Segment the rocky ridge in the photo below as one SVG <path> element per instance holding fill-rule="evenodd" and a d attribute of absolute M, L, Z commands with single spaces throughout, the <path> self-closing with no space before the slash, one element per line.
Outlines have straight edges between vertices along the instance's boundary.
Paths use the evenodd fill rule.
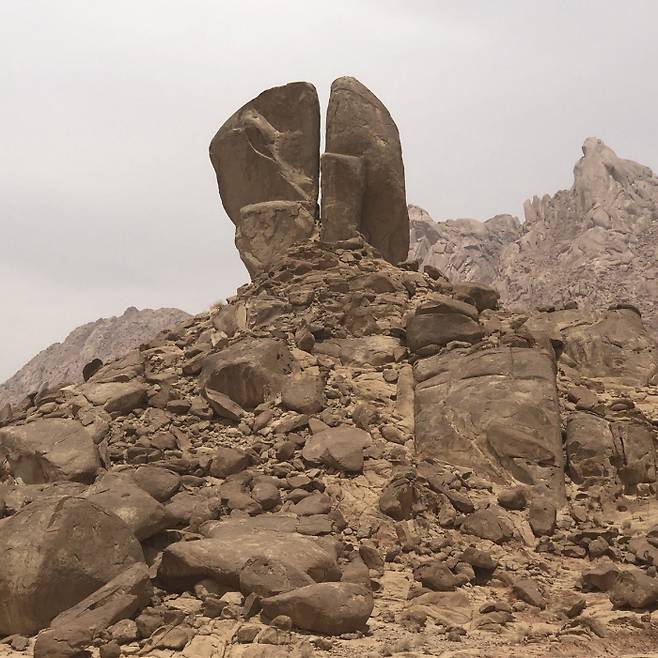
<path fill-rule="evenodd" d="M 469 219 L 434 222 L 422 209 L 411 207 L 411 256 L 442 271 L 453 280 L 475 280 L 487 283 L 499 290 L 504 303 L 558 308 L 573 304 L 586 309 L 604 308 L 621 300 L 634 304 L 641 310 L 646 323 L 653 335 L 658 337 L 658 179 L 648 167 L 620 158 L 598 138 L 588 138 L 583 145 L 583 156 L 575 166 L 573 187 L 551 196 L 535 197 L 524 204 L 525 223 L 509 215 L 499 215 L 485 222 Z"/>
<path fill-rule="evenodd" d="M 76 328 L 60 343 L 54 343 L 34 357 L 4 383 L 0 385 L 0 408 L 7 403 L 16 403 L 29 394 L 35 394 L 43 385 L 81 382 L 83 378 L 83 366 L 97 358 L 104 362 L 112 360 L 137 347 L 142 342 L 150 339 L 160 331 L 174 325 L 190 315 L 178 309 L 168 308 L 138 310 L 134 307 L 130 307 L 120 316 L 99 319 Z"/>
<path fill-rule="evenodd" d="M 538 656 L 645 655 L 655 647 L 657 629 L 650 613 L 658 603 L 658 513 L 655 442 L 658 423 L 658 349 L 633 308 L 520 312 L 499 307 L 497 291 L 484 284 L 451 281 L 411 261 L 394 266 L 360 235 L 328 242 L 319 231 L 277 253 L 277 258 L 223 306 L 186 320 L 91 374 L 85 383 L 47 391 L 12 408 L 0 421 L 0 551 L 0 655 L 184 658 L 252 658 Z"/>

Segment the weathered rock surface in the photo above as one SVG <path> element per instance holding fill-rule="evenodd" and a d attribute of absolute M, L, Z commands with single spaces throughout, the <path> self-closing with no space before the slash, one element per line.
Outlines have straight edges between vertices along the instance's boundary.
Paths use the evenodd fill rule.
<path fill-rule="evenodd" d="M 181 542 L 171 545 L 164 551 L 158 575 L 162 581 L 175 588 L 189 586 L 205 578 L 210 578 L 229 587 L 238 588 L 240 584 L 240 574 L 250 560 L 263 560 L 305 573 L 315 581 L 337 580 L 340 574 L 334 557 L 313 540 L 290 531 L 262 528 L 248 521 L 236 522 L 227 521 L 211 526 L 207 531 L 209 538 L 191 542 Z M 273 528 L 280 527 L 277 518 L 272 518 Z"/>
<path fill-rule="evenodd" d="M 293 244 L 302 242 L 311 237 L 315 228 L 314 216 L 304 203 L 296 201 L 281 201 L 277 200 L 248 205 L 240 208 L 240 219 L 236 229 L 235 242 L 241 257 L 252 279 L 273 268 L 280 258 Z"/>
<path fill-rule="evenodd" d="M 304 239 L 309 237 L 316 210 L 319 186 L 320 113 L 317 93 L 313 85 L 305 82 L 296 82 L 266 90 L 243 106 L 222 125 L 210 144 L 210 158 L 216 173 L 223 206 L 237 228 L 236 243 L 247 268 L 252 276 L 268 267 L 273 260 L 267 260 L 267 242 L 272 240 L 270 258 L 275 258 L 297 237 Z"/>
<path fill-rule="evenodd" d="M 555 385 L 555 364 L 548 355 L 536 349 L 511 347 L 460 355 L 453 352 L 418 361 L 414 367 L 417 384 L 415 402 L 416 446 L 419 454 L 427 457 L 436 456 L 457 466 L 471 467 L 501 483 L 547 484 L 558 498 L 562 497 L 564 489 L 563 464 L 557 391 Z"/>
<path fill-rule="evenodd" d="M 350 583 L 320 583 L 311 585 L 272 597 L 264 599 L 262 603 L 264 613 L 271 619 L 279 615 L 286 615 L 291 618 L 296 627 L 314 632 L 335 635 L 352 632 L 362 629 L 371 614 L 373 607 L 372 593 L 362 585 Z"/>
<path fill-rule="evenodd" d="M 409 219 L 406 204 L 404 173 L 398 129 L 386 108 L 376 96 L 355 78 L 343 77 L 333 81 L 327 113 L 326 146 L 327 154 L 347 155 L 362 158 L 365 169 L 365 188 L 362 201 L 360 229 L 367 241 L 378 249 L 387 260 L 394 263 L 402 262 L 407 256 L 409 244 Z M 337 222 L 337 215 L 330 215 L 332 225 Z"/>
<path fill-rule="evenodd" d="M 361 228 L 361 222 L 366 184 L 366 171 L 363 157 L 334 153 L 324 153 L 321 158 L 321 180 L 322 188 L 321 211 L 321 238 L 327 242 L 346 240 L 354 237 Z"/>
<path fill-rule="evenodd" d="M 0 429 L 0 457 L 6 461 L 13 476 L 22 480 L 26 484 L 33 484 L 62 481 L 92 482 L 101 465 L 98 453 L 91 436 L 79 421 L 60 418 L 44 418 L 24 425 L 8 426 Z"/>
<path fill-rule="evenodd" d="M 143 561 L 142 550 L 127 526 L 115 516 L 84 500 L 70 497 L 45 499 L 31 504 L 14 516 L 1 522 L 0 549 L 4 557 L 0 564 L 0 633 L 7 635 L 13 633 L 31 634 L 47 626 L 55 616 L 75 605 L 136 562 Z"/>
<path fill-rule="evenodd" d="M 294 361 L 287 346 L 280 341 L 263 338 L 261 339 L 245 339 L 226 348 L 217 354 L 209 357 L 205 360 L 199 380 L 200 390 L 211 389 L 223 393 L 240 406 L 246 409 L 252 409 L 269 397 L 281 391 L 285 375 L 291 374 L 294 367 Z"/>
<path fill-rule="evenodd" d="M 150 600 L 153 592 L 146 563 L 135 563 L 76 605 L 60 614 L 51 621 L 49 629 L 39 634 L 34 651 L 36 656 L 41 655 L 55 658 L 56 652 L 65 653 L 68 648 L 76 648 L 84 643 L 84 638 L 87 633 L 90 641 L 116 622 L 130 617 L 142 609 Z"/>

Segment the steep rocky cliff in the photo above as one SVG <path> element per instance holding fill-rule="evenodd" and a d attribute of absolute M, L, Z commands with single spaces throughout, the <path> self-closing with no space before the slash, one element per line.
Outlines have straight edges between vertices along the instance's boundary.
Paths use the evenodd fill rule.
<path fill-rule="evenodd" d="M 63 342 L 52 344 L 29 361 L 0 387 L 0 408 L 7 402 L 17 402 L 23 397 L 38 390 L 43 384 L 79 383 L 82 379 L 83 367 L 94 359 L 98 358 L 105 362 L 116 358 L 137 347 L 141 343 L 149 340 L 162 330 L 168 328 L 190 316 L 182 310 L 170 308 L 150 309 L 139 310 L 130 306 L 121 316 L 99 319 L 74 329 Z"/>
<path fill-rule="evenodd" d="M 648 167 L 620 158 L 598 138 L 588 138 L 583 145 L 583 156 L 575 166 L 573 186 L 552 196 L 535 197 L 524 204 L 525 220 L 523 225 L 509 215 L 498 216 L 485 222 L 474 220 L 453 220 L 435 223 L 420 209 L 411 207 L 412 244 L 410 254 L 443 271 L 451 278 L 487 282 L 500 290 L 503 302 L 533 306 L 562 306 L 575 303 L 582 308 L 603 308 L 622 301 L 638 306 L 653 334 L 658 336 L 658 179 Z"/>

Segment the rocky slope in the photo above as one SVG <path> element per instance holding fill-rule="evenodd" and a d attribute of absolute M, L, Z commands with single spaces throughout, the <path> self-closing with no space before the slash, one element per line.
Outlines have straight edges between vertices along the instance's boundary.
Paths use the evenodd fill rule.
<path fill-rule="evenodd" d="M 0 656 L 45 658 L 147 656 L 154 658 L 314 658 L 576 656 L 646 656 L 655 649 L 658 631 L 650 613 L 658 604 L 658 508 L 655 440 L 658 423 L 658 350 L 634 309 L 535 311 L 525 313 L 499 308 L 497 291 L 481 283 L 452 283 L 435 271 L 418 272 L 412 263 L 392 264 L 359 235 L 327 242 L 315 234 L 284 249 L 285 236 L 277 236 L 277 258 L 261 271 L 224 306 L 185 321 L 94 373 L 84 384 L 48 391 L 24 401 L 0 419 L 0 637 Z M 274 231 L 288 229 L 285 221 L 265 224 Z"/>
<path fill-rule="evenodd" d="M 414 207 L 410 209 L 412 233 L 410 254 L 443 271 L 449 278 L 484 281 L 500 290 L 504 302 L 534 306 L 562 306 L 575 303 L 584 308 L 603 308 L 622 299 L 638 307 L 654 335 L 658 335 L 658 179 L 649 168 L 619 157 L 599 139 L 588 138 L 583 145 L 583 156 L 575 166 L 573 187 L 552 196 L 535 197 L 525 203 L 525 220 L 522 224 L 509 215 L 498 216 L 485 222 L 463 219 L 436 223 L 422 210 Z"/>
<path fill-rule="evenodd" d="M 105 362 L 116 358 L 135 348 L 142 342 L 149 340 L 162 330 L 171 327 L 190 315 L 178 309 L 168 308 L 139 310 L 131 306 L 121 316 L 99 319 L 74 329 L 63 342 L 54 343 L 34 357 L 4 383 L 0 385 L 0 409 L 4 404 L 18 402 L 26 395 L 35 393 L 43 384 L 79 383 L 82 379 L 83 367 L 94 359 L 98 358 Z"/>

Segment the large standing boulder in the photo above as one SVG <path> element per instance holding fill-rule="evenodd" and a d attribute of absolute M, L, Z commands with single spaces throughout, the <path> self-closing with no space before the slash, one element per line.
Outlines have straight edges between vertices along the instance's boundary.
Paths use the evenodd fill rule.
<path fill-rule="evenodd" d="M 242 408 L 252 409 L 264 401 L 267 397 L 276 395 L 282 388 L 285 376 L 293 371 L 295 362 L 288 348 L 283 342 L 268 338 L 256 339 L 246 338 L 205 359 L 199 379 L 199 386 L 202 391 L 209 389 L 225 394 Z"/>
<path fill-rule="evenodd" d="M 261 254 L 257 241 L 248 239 L 266 226 L 272 238 L 272 258 L 293 225 L 307 227 L 309 218 L 315 217 L 319 183 L 320 114 L 318 96 L 314 86 L 306 82 L 296 82 L 266 90 L 235 112 L 221 127 L 210 143 L 210 158 L 216 173 L 223 206 L 238 230 L 238 249 L 251 274 L 270 264 L 254 257 L 254 250 Z M 293 220 L 292 206 L 276 210 L 270 207 L 242 209 L 266 202 L 300 202 L 302 207 Z"/>
<path fill-rule="evenodd" d="M 362 158 L 366 173 L 365 186 L 361 207 L 360 231 L 372 245 L 376 247 L 388 261 L 397 263 L 406 259 L 409 247 L 409 220 L 406 201 L 404 171 L 398 130 L 387 109 L 373 93 L 357 80 L 351 77 L 341 77 L 333 82 L 327 111 L 326 144 L 326 153 L 348 155 Z M 338 223 L 339 208 L 335 200 L 326 199 L 325 207 L 331 210 L 330 221 L 334 224 Z M 352 186 L 358 186 L 358 167 L 354 167 Z M 335 187 L 329 180 L 323 191 L 331 192 Z"/>
<path fill-rule="evenodd" d="M 420 457 L 428 458 L 435 457 L 452 464 L 474 469 L 480 474 L 502 484 L 544 484 L 561 500 L 564 494 L 563 458 L 554 362 L 548 354 L 536 349 L 511 347 L 491 349 L 463 355 L 452 353 L 437 355 L 417 362 L 414 367 L 416 381 L 415 408 L 416 446 Z"/>
<path fill-rule="evenodd" d="M 357 583 L 341 582 L 339 583 L 317 583 L 264 599 L 262 605 L 264 615 L 269 618 L 285 615 L 291 618 L 294 626 L 317 633 L 336 635 L 353 632 L 362 629 L 369 618 L 373 608 L 373 593 L 365 586 Z"/>
<path fill-rule="evenodd" d="M 614 452 L 614 441 L 609 424 L 605 419 L 595 415 L 583 412 L 576 412 L 569 416 L 567 420 L 566 442 L 567 472 L 570 477 L 575 483 L 588 485 L 614 477 L 614 469 L 612 465 Z"/>
<path fill-rule="evenodd" d="M 0 458 L 7 461 L 13 476 L 22 479 L 25 484 L 36 484 L 60 481 L 92 482 L 100 465 L 98 453 L 91 436 L 79 422 L 67 419 L 53 418 L 37 420 L 23 425 L 0 428 Z"/>
<path fill-rule="evenodd" d="M 2 522 L 0 526 L 0 553 L 3 557 L 0 563 L 0 635 L 19 633 L 29 635 L 47 626 L 55 616 L 73 606 L 111 580 L 134 563 L 143 562 L 143 554 L 139 543 L 130 530 L 118 517 L 81 498 L 64 497 L 44 499 L 30 504 L 22 511 Z"/>

